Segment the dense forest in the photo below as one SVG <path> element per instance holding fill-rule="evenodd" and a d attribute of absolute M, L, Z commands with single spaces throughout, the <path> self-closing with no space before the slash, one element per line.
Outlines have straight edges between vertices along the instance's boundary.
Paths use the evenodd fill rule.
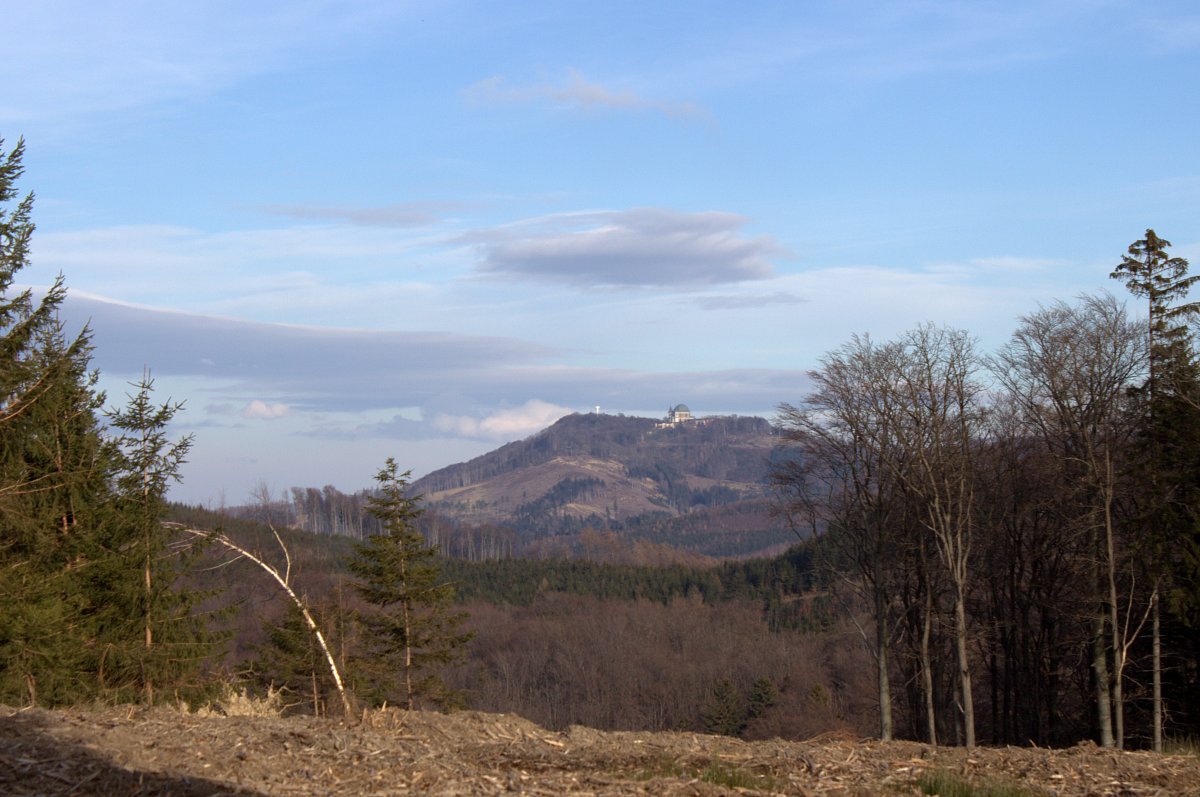
<path fill-rule="evenodd" d="M 56 317 L 66 291 L 61 280 L 42 296 L 14 289 L 33 234 L 32 196 L 19 197 L 23 143 L 0 159 L 0 631 L 0 702 L 24 705 L 136 702 L 202 705 L 245 690 L 279 700 L 291 711 L 351 713 L 360 706 L 470 707 L 520 713 L 550 727 L 686 729 L 747 737 L 804 736 L 830 730 L 956 743 L 1163 747 L 1163 738 L 1200 732 L 1200 386 L 1186 263 L 1149 229 L 1113 272 L 1146 310 L 1136 319 L 1111 295 L 1088 296 L 1032 310 L 999 352 L 983 353 L 968 332 L 926 325 L 886 342 L 858 336 L 821 359 L 809 394 L 781 407 L 781 435 L 762 419 L 730 420 L 784 447 L 758 459 L 723 441 L 721 424 L 662 438 L 628 472 L 659 485 L 672 524 L 654 515 L 553 529 L 536 523 L 601 488 L 591 477 L 561 478 L 523 505 L 532 541 L 515 526 L 467 523 L 424 510 L 416 489 L 390 459 L 372 488 L 350 497 L 333 490 L 297 490 L 238 514 L 173 505 L 166 498 L 192 442 L 165 434 L 180 404 L 156 399 L 148 372 L 116 407 L 97 389 L 88 330 L 66 331 Z M 599 455 L 655 435 L 653 421 L 575 415 L 558 429 L 436 477 L 458 485 L 566 452 Z M 802 542 L 779 556 L 718 562 L 747 550 L 768 501 Z M 705 463 L 707 479 L 773 476 L 754 510 L 718 484 L 694 489 L 679 475 L 682 461 Z M 706 521 L 724 522 L 727 541 Z"/>
<path fill-rule="evenodd" d="M 648 566 L 574 559 L 442 560 L 442 576 L 455 588 L 457 605 L 469 614 L 464 627 L 473 634 L 463 660 L 443 672 L 460 703 L 478 709 L 518 713 L 553 729 L 579 723 L 599 728 L 711 731 L 758 739 L 781 735 L 799 738 L 834 729 L 869 734 L 874 713 L 866 653 L 852 624 L 842 621 L 814 563 L 814 548 L 800 545 L 775 558 L 699 566 Z M 244 565 L 206 570 L 201 583 L 225 604 L 241 607 L 221 625 L 230 642 L 223 670 L 262 693 L 279 688 L 290 710 L 336 714 L 337 693 L 316 645 L 283 595 L 265 592 Z M 305 596 L 353 684 L 355 649 L 362 641 L 352 619 L 361 606 L 345 564 L 355 541 L 293 530 L 279 531 L 291 555 L 296 590 Z M 280 563 L 283 556 L 269 527 L 254 521 L 220 516 L 199 507 L 172 506 L 171 518 L 188 526 L 225 528 L 231 536 Z"/>
<path fill-rule="evenodd" d="M 882 738 L 895 733 L 894 706 L 907 702 L 907 734 L 933 741 L 1063 744 L 1087 734 L 1105 746 L 1148 745 L 1160 750 L 1166 718 L 1195 727 L 1197 622 L 1200 605 L 1200 372 L 1190 325 L 1200 306 L 1185 299 L 1194 281 L 1184 259 L 1169 256 L 1170 244 L 1148 229 L 1111 274 L 1146 303 L 1148 320 L 1132 319 L 1120 301 L 1107 293 L 1054 303 L 1023 316 L 1007 345 L 987 356 L 966 331 L 924 325 L 888 342 L 858 336 L 824 358 L 812 375 L 814 390 L 799 404 L 782 408 L 787 435 L 799 454 L 776 472 L 794 519 L 824 531 L 826 553 L 869 608 Z"/>

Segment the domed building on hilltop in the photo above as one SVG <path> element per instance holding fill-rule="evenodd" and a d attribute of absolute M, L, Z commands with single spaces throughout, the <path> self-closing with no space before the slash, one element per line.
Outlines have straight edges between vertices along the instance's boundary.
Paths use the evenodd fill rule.
<path fill-rule="evenodd" d="M 693 419 L 693 415 L 687 405 L 681 403 L 668 411 L 667 420 L 672 423 L 682 423 Z"/>
<path fill-rule="evenodd" d="M 660 428 L 674 426 L 694 421 L 696 420 L 687 405 L 681 403 L 673 407 L 669 408 L 665 420 L 657 425 Z"/>

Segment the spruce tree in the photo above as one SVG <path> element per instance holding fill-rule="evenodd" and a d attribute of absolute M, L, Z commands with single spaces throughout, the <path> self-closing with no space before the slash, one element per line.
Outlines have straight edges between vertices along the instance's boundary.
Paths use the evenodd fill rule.
<path fill-rule="evenodd" d="M 751 685 L 747 703 L 747 715 L 750 720 L 761 716 L 778 702 L 779 694 L 778 688 L 770 678 L 764 676 L 757 679 Z"/>
<path fill-rule="evenodd" d="M 0 702 L 57 703 L 74 701 L 93 693 L 96 600 L 86 591 L 86 573 L 95 555 L 94 531 L 106 521 L 107 469 L 97 412 L 104 397 L 95 389 L 96 375 L 90 369 L 90 333 L 85 329 L 69 340 L 57 319 L 57 311 L 66 294 L 61 276 L 40 299 L 30 290 L 13 292 L 18 273 L 29 264 L 33 195 L 28 194 L 10 209 L 6 205 L 17 198 L 24 150 L 23 140 L 0 160 L 0 605 Z"/>
<path fill-rule="evenodd" d="M 178 580 L 186 565 L 184 554 L 172 548 L 172 531 L 163 524 L 167 513 L 167 491 L 179 477 L 193 438 L 189 435 L 172 443 L 166 429 L 183 404 L 170 401 L 155 405 L 153 398 L 154 382 L 148 373 L 136 383 L 125 407 L 106 412 L 113 433 L 112 444 L 116 516 L 106 536 L 106 547 L 121 554 L 110 562 L 117 568 L 106 573 L 110 604 L 120 610 L 108 635 L 112 640 L 114 683 L 121 691 L 120 698 L 131 699 L 139 692 L 145 702 L 152 702 L 165 690 L 171 697 L 195 689 L 200 666 L 213 652 L 216 639 L 208 632 L 206 618 L 195 611 L 206 595 L 182 587 Z"/>
<path fill-rule="evenodd" d="M 308 705 L 314 716 L 322 715 L 327 704 L 326 696 L 333 688 L 324 655 L 301 613 L 295 606 L 289 606 L 281 620 L 267 629 L 267 639 L 259 649 L 259 656 L 250 664 L 256 679 L 264 688 L 280 690 L 288 695 L 286 699 L 288 706 Z"/>
<path fill-rule="evenodd" d="M 713 734 L 738 737 L 746 728 L 748 717 L 747 707 L 733 682 L 727 678 L 723 678 L 714 683 L 711 692 L 711 699 L 702 712 L 702 720 L 705 732 Z"/>
<path fill-rule="evenodd" d="M 366 697 L 376 702 L 388 701 L 412 710 L 424 699 L 444 708 L 452 706 L 459 697 L 448 689 L 439 672 L 443 667 L 461 659 L 472 634 L 460 630 L 467 614 L 453 609 L 454 586 L 442 580 L 437 548 L 429 545 L 415 524 L 421 514 L 418 497 L 408 496 L 408 471 L 401 473 L 394 459 L 390 458 L 376 476 L 379 491 L 368 499 L 368 512 L 379 521 L 382 531 L 357 545 L 349 569 L 359 579 L 354 588 L 373 610 L 362 615 L 367 641 L 361 676 L 370 684 Z"/>
<path fill-rule="evenodd" d="M 88 370 L 89 349 L 68 351 L 56 326 L 42 332 L 38 358 L 45 390 L 13 423 L 19 430 L 26 479 L 10 509 L 20 509 L 20 518 L 5 529 L 23 550 L 21 571 L 26 576 L 13 598 L 10 619 L 25 618 L 24 637 L 19 644 L 22 655 L 14 659 L 30 699 L 55 705 L 97 695 L 98 657 L 95 643 L 109 608 L 93 589 L 98 564 L 113 556 L 97 539 L 111 521 L 108 458 L 97 417 L 104 395 L 95 390 L 96 374 Z"/>
<path fill-rule="evenodd" d="M 1200 365 L 1196 358 L 1190 322 L 1200 315 L 1200 302 L 1183 301 L 1200 277 L 1188 275 L 1188 260 L 1168 255 L 1171 244 L 1148 228 L 1144 238 L 1130 245 L 1126 256 L 1110 276 L 1123 281 L 1132 294 L 1147 300 L 1148 379 L 1132 393 L 1141 412 L 1141 425 L 1133 460 L 1132 479 L 1138 487 L 1134 508 L 1139 532 L 1133 545 L 1153 585 L 1151 596 L 1153 664 L 1153 695 L 1152 746 L 1162 750 L 1160 603 L 1165 594 L 1169 607 L 1182 617 L 1200 620 L 1200 502 Z"/>
<path fill-rule="evenodd" d="M 164 428 L 179 406 L 154 407 L 149 400 L 152 382 L 143 380 L 128 409 L 109 414 L 110 432 L 100 420 L 105 399 L 91 365 L 91 333 L 87 328 L 69 338 L 56 316 L 66 294 L 61 275 L 40 299 L 30 290 L 14 291 L 18 273 L 29 264 L 33 194 L 17 199 L 24 144 L 20 141 L 0 162 L 0 607 L 0 702 L 58 704 L 94 699 L 128 699 L 140 693 L 152 697 L 154 684 L 165 683 L 177 690 L 209 651 L 202 621 L 190 613 L 198 597 L 173 587 L 178 558 L 168 555 L 168 537 L 162 526 L 167 485 L 176 478 L 190 439 L 169 445 Z"/>
<path fill-rule="evenodd" d="M 341 704 L 348 717 L 348 702 L 343 700 L 343 684 L 333 678 L 330 665 L 324 648 L 298 606 L 294 604 L 289 605 L 283 618 L 266 626 L 266 642 L 258 647 L 258 654 L 249 666 L 256 682 L 265 689 L 277 689 L 284 693 L 287 707 L 306 707 L 315 715 L 325 715 L 329 706 Z M 348 651 L 354 644 L 353 612 L 347 605 L 342 582 L 339 578 L 331 597 L 315 604 L 308 595 L 297 596 L 322 631 L 322 638 L 341 676 L 345 671 Z"/>

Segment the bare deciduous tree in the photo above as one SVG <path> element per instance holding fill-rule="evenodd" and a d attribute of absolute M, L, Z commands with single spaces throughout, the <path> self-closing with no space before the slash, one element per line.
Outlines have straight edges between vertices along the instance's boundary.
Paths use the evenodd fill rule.
<path fill-rule="evenodd" d="M 799 406 L 781 405 L 780 415 L 787 439 L 793 444 L 795 456 L 779 466 L 774 474 L 792 522 L 806 522 L 816 530 L 829 530 L 826 541 L 838 558 L 853 563 L 863 599 L 873 608 L 874 642 L 868 646 L 876 660 L 881 739 L 890 740 L 894 734 L 888 652 L 891 641 L 891 608 L 897 541 L 894 517 L 900 510 L 898 486 L 884 462 L 892 455 L 883 449 L 897 443 L 897 431 L 886 426 L 891 421 L 889 380 L 894 374 L 898 348 L 892 344 L 879 346 L 866 337 L 855 336 L 848 344 L 822 358 L 820 368 L 809 375 L 816 387 Z"/>
<path fill-rule="evenodd" d="M 975 745 L 974 717 L 966 608 L 972 543 L 974 484 L 973 452 L 984 415 L 978 378 L 981 362 L 967 333 L 926 325 L 884 346 L 860 336 L 822 360 L 822 367 L 810 375 L 817 388 L 799 408 L 784 404 L 781 415 L 789 439 L 797 445 L 797 459 L 777 472 L 777 483 L 784 488 L 794 514 L 798 510 L 833 530 L 829 537 L 853 563 L 873 606 L 882 734 L 887 739 L 892 734 L 887 662 L 894 573 L 906 545 L 922 552 L 915 560 L 920 568 L 928 566 L 924 534 L 928 534 L 952 585 L 959 694 L 965 745 Z M 927 572 L 920 580 L 926 593 L 921 635 L 922 678 L 929 741 L 937 742 L 928 636 L 933 613 L 932 580 Z M 904 535 L 904 517 L 916 517 L 923 532 L 915 540 Z"/>
<path fill-rule="evenodd" d="M 985 420 L 980 378 L 981 362 L 973 339 L 964 331 L 925 324 L 901 337 L 902 356 L 896 382 L 898 400 L 893 403 L 900 444 L 887 465 L 919 503 L 918 517 L 933 539 L 951 585 L 954 604 L 955 645 L 958 673 L 959 705 L 963 722 L 963 741 L 968 748 L 975 746 L 975 725 L 966 604 L 973 544 L 975 485 L 975 451 Z"/>
<path fill-rule="evenodd" d="M 1019 328 L 994 360 L 994 371 L 1018 408 L 1028 429 L 1041 440 L 1057 460 L 1063 485 L 1069 492 L 1061 503 L 1070 532 L 1085 535 L 1091 563 L 1093 596 L 1092 633 L 1092 660 L 1098 728 L 1102 746 L 1120 744 L 1123 720 L 1122 677 L 1128 635 L 1118 619 L 1116 530 L 1113 515 L 1118 486 L 1116 461 L 1134 426 L 1125 408 L 1126 390 L 1145 370 L 1145 335 L 1127 317 L 1122 305 L 1109 295 L 1082 297 L 1075 306 L 1059 302 L 1023 317 Z M 1111 672 L 1107 661 L 1110 649 L 1114 658 Z"/>

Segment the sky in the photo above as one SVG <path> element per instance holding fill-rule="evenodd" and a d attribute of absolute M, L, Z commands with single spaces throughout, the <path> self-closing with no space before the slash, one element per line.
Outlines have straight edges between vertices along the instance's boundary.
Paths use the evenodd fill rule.
<path fill-rule="evenodd" d="M 33 262 L 18 278 L 36 288 L 63 274 L 70 294 L 62 315 L 69 331 L 91 324 L 102 383 L 115 406 L 148 369 L 159 399 L 186 403 L 170 431 L 195 438 L 174 499 L 217 507 L 302 485 L 364 489 L 389 456 L 418 476 L 532 434 L 572 411 L 658 416 L 679 402 L 700 414 L 774 415 L 780 402 L 800 402 L 820 357 L 859 333 L 885 340 L 926 321 L 969 329 L 986 351 L 1004 344 L 1023 313 L 1087 292 L 1124 290 L 1107 275 L 1148 227 L 1173 243 L 1173 254 L 1200 260 L 1200 8 L 1193 2 L 1114 0 L 675 2 L 304 0 L 128 2 L 44 2 L 7 5 L 0 137 L 27 142 L 22 189 L 36 193 Z"/>

